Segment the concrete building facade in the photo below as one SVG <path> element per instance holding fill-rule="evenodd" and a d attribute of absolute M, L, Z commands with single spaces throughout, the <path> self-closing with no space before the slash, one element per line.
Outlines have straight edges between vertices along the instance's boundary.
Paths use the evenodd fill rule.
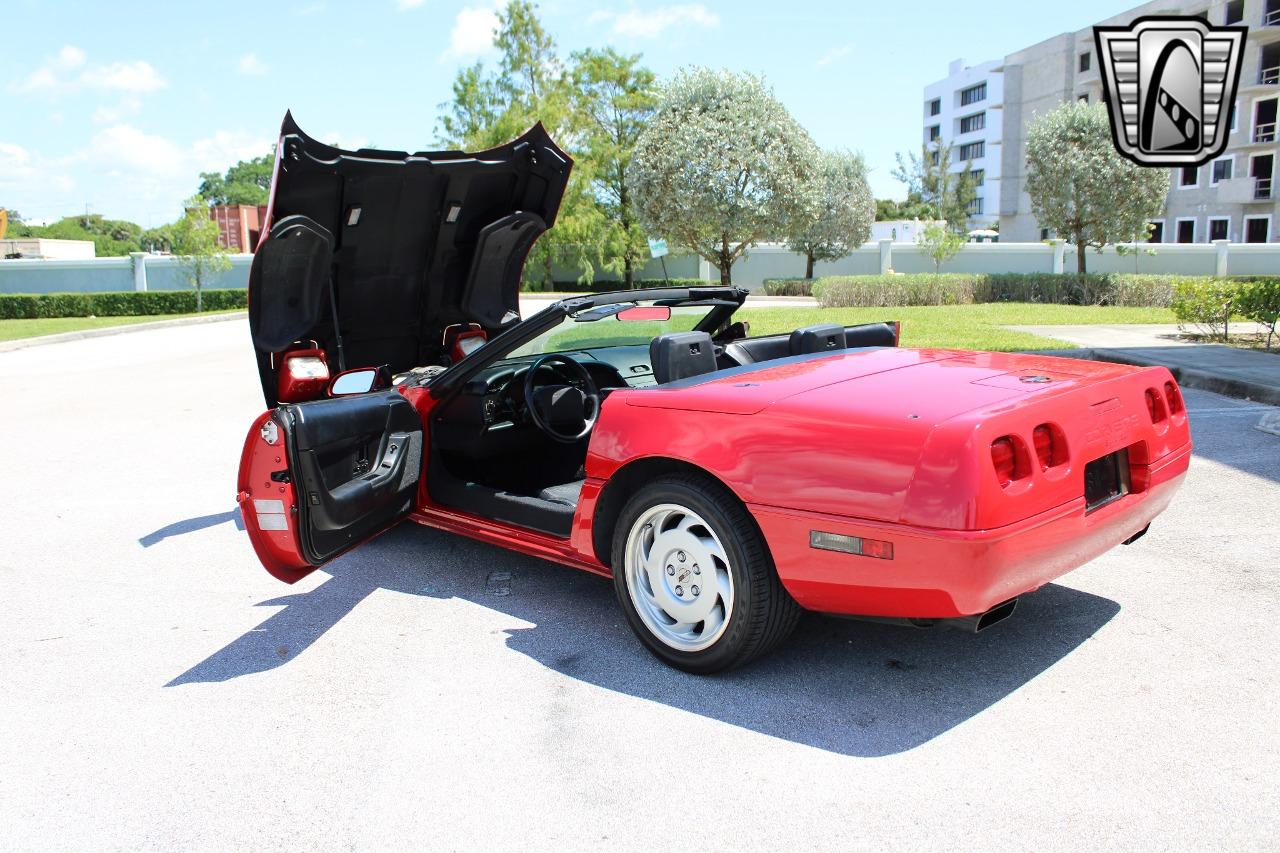
<path fill-rule="evenodd" d="M 1249 28 L 1227 150 L 1220 158 L 1199 168 L 1173 169 L 1165 214 L 1154 220 L 1150 243 L 1203 243 L 1218 239 L 1251 243 L 1280 242 L 1275 175 L 1277 168 L 1277 103 L 1280 98 L 1280 0 L 1156 0 L 1096 24 L 1125 26 L 1143 15 L 1202 15 L 1213 25 L 1244 24 Z M 1000 66 L 1003 79 L 1003 127 L 999 218 L 1002 241 L 1036 241 L 1050 236 L 1034 218 L 1025 188 L 1027 126 L 1034 118 L 1073 98 L 1095 103 L 1104 97 L 1092 25 L 1072 33 L 1065 33 L 1007 56 Z"/>
<path fill-rule="evenodd" d="M 1003 98 L 1003 78 L 1000 61 L 991 61 L 968 67 L 961 58 L 950 63 L 947 77 L 925 87 L 923 110 L 923 144 L 953 145 L 951 171 L 957 172 L 972 168 L 979 182 L 974 202 L 970 206 L 969 227 L 984 228 L 998 222 L 1000 209 L 1002 162 L 1001 146 L 1004 123 Z"/>

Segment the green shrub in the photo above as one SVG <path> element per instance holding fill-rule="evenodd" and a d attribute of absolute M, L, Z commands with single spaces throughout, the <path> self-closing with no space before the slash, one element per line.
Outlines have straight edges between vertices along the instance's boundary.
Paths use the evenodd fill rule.
<path fill-rule="evenodd" d="M 1244 286 L 1243 282 L 1213 278 L 1201 278 L 1181 281 L 1175 285 L 1172 309 L 1182 328 L 1192 324 L 1202 333 L 1215 340 L 1226 340 L 1229 334 L 1229 322 L 1237 307 L 1237 301 Z"/>
<path fill-rule="evenodd" d="M 1280 319 L 1280 279 L 1267 278 L 1253 280 L 1242 283 L 1237 302 L 1237 309 L 1241 315 L 1268 328 L 1265 347 L 1270 350 Z"/>
<path fill-rule="evenodd" d="M 814 279 L 796 278 L 779 278 L 775 279 L 765 279 L 762 284 L 763 291 L 766 295 L 775 296 L 811 296 L 814 283 Z"/>
<path fill-rule="evenodd" d="M 1170 307 L 1177 282 L 1204 280 L 1185 276 L 1118 274 L 1081 275 L 1073 274 L 960 274 L 823 277 L 813 285 L 813 293 L 825 307 L 885 307 L 964 304 L 1004 301 L 1080 305 L 1103 305 L 1133 307 Z"/>
<path fill-rule="evenodd" d="M 624 282 L 619 281 L 598 281 L 587 284 L 575 281 L 558 281 L 553 283 L 552 293 L 604 293 L 625 290 Z M 700 279 L 672 277 L 669 281 L 662 279 L 635 279 L 633 289 L 671 286 L 676 287 L 703 287 L 717 282 L 710 282 Z M 546 292 L 537 287 L 524 287 L 525 292 Z"/>
<path fill-rule="evenodd" d="M 108 293 L 63 293 L 34 295 L 20 294 L 0 294 L 0 319 L 35 319 L 65 317 L 111 316 L 141 316 L 194 313 L 196 309 L 196 295 L 194 290 L 177 291 L 116 292 Z M 204 290 L 203 303 L 205 311 L 244 309 L 247 303 L 247 291 L 242 289 Z"/>
<path fill-rule="evenodd" d="M 812 292 L 822 307 L 897 307 L 923 305 L 954 305 L 988 301 L 986 276 L 962 274 L 915 274 L 911 275 L 842 276 L 822 277 L 815 282 Z"/>

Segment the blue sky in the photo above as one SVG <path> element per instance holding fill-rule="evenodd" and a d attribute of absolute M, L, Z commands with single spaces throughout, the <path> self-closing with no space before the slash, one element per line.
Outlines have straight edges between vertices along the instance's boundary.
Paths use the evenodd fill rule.
<path fill-rule="evenodd" d="M 53 219 L 85 210 L 152 226 L 171 220 L 199 183 L 196 175 L 269 150 L 286 108 L 310 134 L 350 147 L 368 145 L 414 151 L 434 144 L 437 113 L 458 67 L 492 56 L 489 36 L 495 0 L 366 0 L 358 5 L 327 0 L 195 3 L 58 3 L 6 0 L 0 22 L 0 206 L 14 208 L 30 219 Z M 902 197 L 906 190 L 890 177 L 894 154 L 919 144 L 921 88 L 944 75 L 949 60 L 962 57 L 971 63 L 991 59 L 1125 10 L 1127 3 L 1092 0 L 1054 5 L 998 0 L 974 4 L 926 0 L 892 3 L 641 0 L 613 3 L 582 0 L 543 0 L 539 13 L 563 52 L 607 44 L 638 53 L 661 77 L 691 63 L 760 73 L 821 146 L 859 149 L 866 155 L 877 197 Z"/>

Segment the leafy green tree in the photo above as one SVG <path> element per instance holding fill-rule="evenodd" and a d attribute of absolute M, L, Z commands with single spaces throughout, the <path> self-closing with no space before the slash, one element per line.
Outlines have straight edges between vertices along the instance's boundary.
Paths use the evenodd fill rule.
<path fill-rule="evenodd" d="M 200 173 L 201 182 L 198 193 L 210 205 L 262 205 L 267 203 L 274 164 L 274 152 L 260 157 L 238 162 L 229 168 L 224 175 L 213 172 Z"/>
<path fill-rule="evenodd" d="M 442 105 L 439 133 L 445 145 L 472 150 L 489 148 L 509 141 L 540 121 L 557 140 L 575 154 L 574 145 L 580 135 L 570 105 L 571 79 L 555 51 L 555 44 L 538 19 L 535 5 L 527 0 L 513 0 L 500 12 L 495 41 L 500 57 L 493 73 L 479 63 L 459 72 L 453 84 L 454 100 Z M 576 163 L 560 206 L 556 225 L 537 241 L 524 268 L 526 281 L 551 286 L 553 263 L 561 262 L 581 269 L 584 282 L 594 278 L 596 260 L 603 252 L 604 217 L 591 192 L 592 168 L 575 157 Z"/>
<path fill-rule="evenodd" d="M 602 266 L 612 272 L 621 273 L 626 287 L 633 288 L 635 269 L 648 258 L 647 242 L 636 216 L 635 207 L 626 174 L 640 136 L 658 106 L 654 73 L 640 65 L 640 55 L 622 55 L 608 47 L 601 51 L 590 49 L 574 54 L 571 74 L 574 115 L 582 129 L 582 144 L 593 192 L 605 217 L 605 232 L 601 235 L 603 243 Z"/>
<path fill-rule="evenodd" d="M 137 224 L 123 220 L 109 220 L 98 214 L 87 214 L 78 216 L 66 217 L 46 226 L 31 226 L 21 223 L 11 227 L 9 236 L 18 237 L 92 241 L 95 246 L 95 254 L 100 257 L 123 256 L 139 250 L 142 228 Z"/>
<path fill-rule="evenodd" d="M 882 199 L 876 200 L 876 221 L 906 220 L 917 219 L 933 219 L 933 210 L 921 200 L 917 194 L 909 192 L 906 200 L 900 201 L 889 199 Z"/>
<path fill-rule="evenodd" d="M 228 250 L 220 243 L 218 226 L 210 216 L 207 200 L 197 194 L 184 202 L 184 215 L 171 228 L 172 250 L 189 284 L 196 289 L 197 312 L 202 311 L 202 289 L 214 275 L 230 268 Z"/>
<path fill-rule="evenodd" d="M 809 136 L 757 76 L 696 68 L 681 72 L 663 88 L 657 112 L 640 137 L 627 175 L 641 221 L 652 233 L 689 248 L 718 267 L 723 284 L 730 284 L 732 264 L 751 246 L 766 237 L 793 233 L 814 220 L 822 199 L 814 168 L 820 153 Z"/>
<path fill-rule="evenodd" d="M 927 255 L 935 264 L 935 273 L 940 273 L 942 264 L 954 257 L 963 247 L 966 241 L 962 234 L 935 221 L 927 224 L 918 236 L 917 241 L 922 247 Z"/>
<path fill-rule="evenodd" d="M 969 206 L 976 197 L 976 183 L 971 165 L 967 164 L 959 171 L 953 170 L 953 146 L 938 141 L 922 146 L 920 154 L 911 153 L 905 160 L 900 152 L 896 155 L 897 165 L 892 173 L 893 177 L 907 185 L 910 199 L 913 195 L 928 211 L 926 218 L 946 220 L 948 228 L 957 231 L 964 231 L 969 218 Z"/>
<path fill-rule="evenodd" d="M 813 279 L 815 262 L 819 260 L 837 260 L 850 254 L 868 240 L 875 210 L 867 177 L 865 162 L 860 154 L 845 152 L 824 152 L 817 163 L 820 188 L 820 204 L 817 216 L 789 240 L 789 249 L 806 256 L 805 278 Z"/>
<path fill-rule="evenodd" d="M 1031 123 L 1027 133 L 1027 187 L 1033 214 L 1043 227 L 1049 228 L 1076 246 L 1079 273 L 1086 273 L 1086 246 L 1101 247 L 1146 232 L 1148 221 L 1162 212 L 1169 188 L 1169 169 L 1141 167 L 1125 159 L 1114 149 L 1106 105 L 1071 101 L 1055 109 Z"/>

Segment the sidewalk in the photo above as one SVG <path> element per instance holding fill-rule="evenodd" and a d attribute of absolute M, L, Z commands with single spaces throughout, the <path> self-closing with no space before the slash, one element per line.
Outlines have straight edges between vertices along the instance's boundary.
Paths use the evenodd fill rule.
<path fill-rule="evenodd" d="M 1162 365 L 1170 369 L 1181 385 L 1273 405 L 1280 405 L 1280 355 L 1234 348 L 1221 345 L 1193 343 L 1176 339 L 1178 328 L 1174 325 L 1095 325 L 1091 326 L 1013 326 L 1009 328 L 1067 341 L 1078 345 L 1082 349 L 1054 352 L 1058 355 L 1138 365 Z"/>

